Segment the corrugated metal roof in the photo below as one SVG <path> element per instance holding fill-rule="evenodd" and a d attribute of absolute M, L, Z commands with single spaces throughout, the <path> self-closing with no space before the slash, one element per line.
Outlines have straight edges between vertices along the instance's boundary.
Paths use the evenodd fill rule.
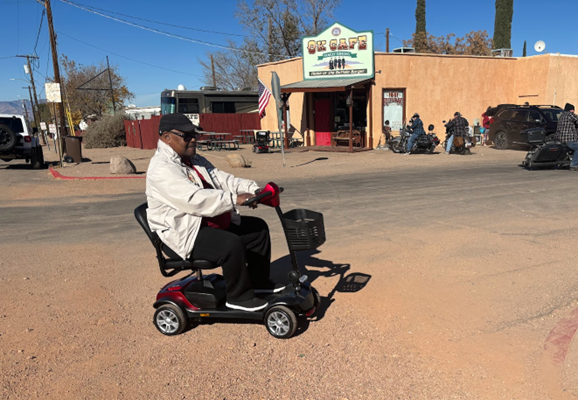
<path fill-rule="evenodd" d="M 321 79 L 314 79 L 306 80 L 285 85 L 281 86 L 281 89 L 305 89 L 324 88 L 343 87 L 350 86 L 355 84 L 373 79 L 374 78 L 362 77 L 364 78 L 357 77 L 355 78 L 343 78 Z"/>

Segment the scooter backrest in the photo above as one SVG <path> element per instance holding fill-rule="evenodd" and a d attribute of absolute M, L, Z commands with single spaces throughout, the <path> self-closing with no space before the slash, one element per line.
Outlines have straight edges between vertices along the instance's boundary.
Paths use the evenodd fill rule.
<path fill-rule="evenodd" d="M 148 203 L 143 203 L 134 210 L 134 214 L 137 221 L 143 229 L 155 247 L 156 247 L 157 243 L 158 236 L 151 231 L 148 224 L 147 215 L 146 211 L 148 207 Z"/>

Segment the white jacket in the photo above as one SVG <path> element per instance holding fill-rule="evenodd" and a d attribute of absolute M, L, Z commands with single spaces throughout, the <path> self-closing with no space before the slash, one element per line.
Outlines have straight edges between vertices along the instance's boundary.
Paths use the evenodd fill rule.
<path fill-rule="evenodd" d="M 214 217 L 227 212 L 232 212 L 231 222 L 239 225 L 240 217 L 236 207 L 237 194 L 254 193 L 259 187 L 255 181 L 235 177 L 214 167 L 210 162 L 200 155 L 191 158 L 191 163 L 214 189 L 204 189 L 202 182 L 195 172 L 189 167 L 181 162 L 181 157 L 169 146 L 159 139 L 156 152 L 151 160 L 147 171 L 146 182 L 146 193 L 148 205 L 147 214 L 148 223 L 152 231 L 156 232 L 164 243 L 184 259 L 189 257 L 201 225 L 202 217 Z"/>

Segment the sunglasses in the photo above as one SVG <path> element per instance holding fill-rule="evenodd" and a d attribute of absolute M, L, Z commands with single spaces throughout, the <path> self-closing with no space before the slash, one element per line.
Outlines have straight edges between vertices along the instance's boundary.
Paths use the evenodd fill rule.
<path fill-rule="evenodd" d="M 182 133 L 171 131 L 169 131 L 169 132 L 182 138 L 183 138 L 184 141 L 187 142 L 191 141 L 193 139 L 197 139 L 200 135 L 200 134 L 196 132 L 188 133 Z"/>

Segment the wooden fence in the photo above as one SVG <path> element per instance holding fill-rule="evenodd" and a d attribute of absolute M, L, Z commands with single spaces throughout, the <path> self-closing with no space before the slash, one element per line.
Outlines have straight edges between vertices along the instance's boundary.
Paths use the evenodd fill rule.
<path fill-rule="evenodd" d="M 260 119 L 258 113 L 244 113 L 240 114 L 200 114 L 200 125 L 204 131 L 228 134 L 225 139 L 232 139 L 232 136 L 239 135 L 241 130 L 246 129 L 260 129 Z M 152 116 L 151 119 L 133 120 L 124 120 L 127 145 L 128 147 L 144 149 L 155 149 L 156 147 L 159 135 L 159 125 L 161 116 Z"/>

